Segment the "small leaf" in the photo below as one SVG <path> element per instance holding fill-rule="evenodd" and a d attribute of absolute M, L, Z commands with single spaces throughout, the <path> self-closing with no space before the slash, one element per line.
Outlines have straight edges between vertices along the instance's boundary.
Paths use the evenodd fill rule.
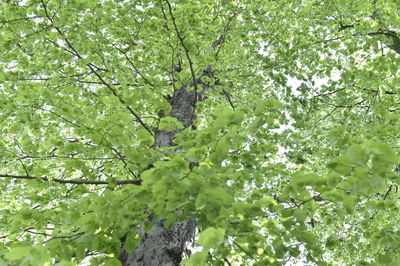
<path fill-rule="evenodd" d="M 224 241 L 225 229 L 219 228 L 209 227 L 200 234 L 199 239 L 199 244 L 203 246 L 203 247 L 207 249 L 211 248 L 215 248 Z"/>
<path fill-rule="evenodd" d="M 120 261 L 118 259 L 114 258 L 111 259 L 106 261 L 103 265 L 106 266 L 120 266 L 122 265 Z"/>
<path fill-rule="evenodd" d="M 130 253 L 134 251 L 140 242 L 140 237 L 137 233 L 131 232 L 129 232 L 127 236 L 127 238 L 124 245 L 126 251 Z"/>
<path fill-rule="evenodd" d="M 5 258 L 9 260 L 19 260 L 27 256 L 31 252 L 31 248 L 29 247 L 14 247 L 16 248 L 12 248 L 9 252 L 5 254 Z"/>
<path fill-rule="evenodd" d="M 189 258 L 182 261 L 183 265 L 188 266 L 193 266 L 206 265 L 206 262 L 208 254 L 207 251 L 201 251 L 203 252 L 198 252 L 194 254 L 192 254 Z"/>
<path fill-rule="evenodd" d="M 166 130 L 170 131 L 178 129 L 180 129 L 184 128 L 183 124 L 175 118 L 173 117 L 168 116 L 163 118 L 160 121 L 159 128 L 157 129 L 162 130 Z"/>
<path fill-rule="evenodd" d="M 206 206 L 207 200 L 206 194 L 205 196 L 204 193 L 200 193 L 197 197 L 195 204 L 197 210 L 201 210 L 202 209 Z"/>

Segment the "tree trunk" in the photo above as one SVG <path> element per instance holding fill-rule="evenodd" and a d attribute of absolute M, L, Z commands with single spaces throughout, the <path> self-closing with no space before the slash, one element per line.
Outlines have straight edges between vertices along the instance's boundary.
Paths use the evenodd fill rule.
<path fill-rule="evenodd" d="M 126 266 L 174 266 L 179 265 L 183 257 L 186 257 L 190 255 L 190 251 L 187 247 L 191 241 L 192 243 L 195 232 L 196 224 L 194 219 L 189 219 L 177 224 L 171 229 L 164 228 L 163 221 L 153 221 L 153 225 L 151 231 L 148 233 L 143 233 L 141 242 L 136 251 L 126 256 L 123 265 Z"/>
<path fill-rule="evenodd" d="M 136 250 L 128 255 L 125 251 L 120 258 L 124 266 L 174 266 L 179 265 L 183 258 L 190 255 L 190 251 L 187 247 L 190 242 L 193 242 L 196 228 L 196 223 L 194 219 L 189 219 L 174 225 L 171 229 L 167 229 L 164 225 L 163 220 L 152 219 L 152 228 L 150 232 L 146 234 L 142 229 L 141 236 L 141 242 Z M 194 90 L 188 92 L 184 86 L 174 92 L 171 102 L 172 108 L 168 116 L 174 117 L 182 123 L 185 128 L 191 126 L 195 118 L 195 106 L 198 96 L 198 92 Z M 163 147 L 174 146 L 173 139 L 180 130 L 173 131 L 158 131 L 155 136 L 155 142 L 154 146 L 159 147 Z"/>

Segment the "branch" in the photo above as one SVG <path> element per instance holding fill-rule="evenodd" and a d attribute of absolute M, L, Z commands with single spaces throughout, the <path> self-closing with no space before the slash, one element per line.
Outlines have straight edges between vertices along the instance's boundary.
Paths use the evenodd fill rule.
<path fill-rule="evenodd" d="M 344 25 L 340 22 L 339 21 L 340 27 L 338 31 L 340 31 L 338 32 L 345 30 L 345 29 L 354 28 L 354 25 L 353 24 L 349 25 Z"/>
<path fill-rule="evenodd" d="M 326 93 L 320 94 L 315 95 L 314 97 L 319 97 L 329 95 L 334 94 L 341 91 L 345 90 L 345 88 L 340 88 L 342 89 L 339 89 L 332 91 Z"/>
<path fill-rule="evenodd" d="M 247 251 L 243 248 L 237 243 L 233 240 L 232 243 L 235 245 L 241 250 L 248 256 L 254 260 L 255 260 L 257 261 L 254 256 Z"/>
<path fill-rule="evenodd" d="M 46 16 L 51 23 L 52 25 L 56 30 L 63 38 L 66 42 L 68 46 L 72 50 L 72 54 L 79 58 L 79 59 L 83 59 L 82 58 L 80 55 L 71 44 L 64 34 L 63 33 L 59 28 L 60 27 L 54 26 L 54 18 L 55 14 L 51 17 L 47 8 L 47 5 L 43 2 L 45 1 L 41 0 L 41 2 L 43 6 L 45 13 Z"/>
<path fill-rule="evenodd" d="M 385 200 L 386 200 L 390 193 L 391 191 L 392 193 L 392 189 L 395 187 L 397 191 L 397 186 L 393 185 L 390 185 L 383 198 Z"/>
<path fill-rule="evenodd" d="M 48 235 L 50 234 L 39 232 L 29 230 L 34 228 L 27 228 L 29 229 L 25 229 L 24 232 L 26 232 L 37 235 L 50 236 L 52 235 Z"/>
<path fill-rule="evenodd" d="M 54 182 L 66 184 L 87 185 L 109 185 L 110 183 L 111 182 L 101 181 L 97 181 L 77 180 L 68 180 L 53 178 L 55 179 L 50 179 L 46 177 L 39 177 L 27 175 L 24 176 L 16 175 L 0 174 L 0 177 L 6 178 L 19 179 L 27 179 L 34 180 L 34 179 L 38 180 L 38 179 L 49 182 L 53 181 Z M 124 185 L 128 184 L 141 185 L 142 181 L 143 180 L 122 180 L 116 182 L 116 185 Z"/>
<path fill-rule="evenodd" d="M 145 130 L 146 130 L 152 135 L 154 135 L 152 131 L 147 127 L 141 119 L 132 109 L 116 92 L 97 72 L 98 71 L 109 71 L 107 70 L 101 69 L 94 65 L 94 64 L 89 63 L 85 64 L 87 65 L 93 74 L 95 74 L 100 81 L 104 85 L 111 91 L 113 95 L 117 97 L 119 100 L 137 120 Z M 46 16 L 56 30 L 62 37 L 66 42 L 69 49 L 71 49 L 70 53 L 71 53 L 79 59 L 83 59 L 83 57 L 81 56 L 61 30 L 56 26 L 54 26 L 54 21 L 53 17 L 50 17 L 50 15 L 47 9 L 47 5 L 41 0 L 42 5 L 43 5 Z"/>
<path fill-rule="evenodd" d="M 223 258 L 223 260 L 229 265 L 227 266 L 232 266 L 232 265 L 226 257 Z"/>
<path fill-rule="evenodd" d="M 188 60 L 189 65 L 193 81 L 193 84 L 196 91 L 197 91 L 197 81 L 195 75 L 192 61 L 189 55 L 189 51 L 185 43 L 184 44 L 184 39 L 181 35 L 179 31 L 176 23 L 175 18 L 172 13 L 172 9 L 170 4 L 168 0 L 166 0 L 167 6 L 168 4 L 169 13 L 171 17 L 174 27 L 175 30 L 177 34 L 178 38 L 181 43 L 183 48 L 184 48 L 185 54 Z"/>
<path fill-rule="evenodd" d="M 124 56 L 135 71 L 147 84 L 153 87 L 155 87 L 142 73 L 138 70 L 132 61 L 127 54 L 127 51 L 124 51 L 120 48 L 105 37 L 103 36 L 104 39 L 108 42 L 117 50 L 124 55 Z"/>
<path fill-rule="evenodd" d="M 233 110 L 235 110 L 235 108 L 233 102 L 231 100 L 230 96 L 228 92 L 224 90 L 222 90 L 222 92 L 226 97 L 229 103 Z"/>
<path fill-rule="evenodd" d="M 49 239 L 44 242 L 46 243 L 52 240 L 56 239 L 60 239 L 73 238 L 71 241 L 72 241 L 84 234 L 86 233 L 84 232 L 80 232 L 72 235 L 62 236 L 56 236 Z"/>
<path fill-rule="evenodd" d="M 378 31 L 374 32 L 371 32 L 366 35 L 372 36 L 379 35 L 385 35 L 392 38 L 398 38 L 397 34 L 395 32 L 391 31 Z"/>
<path fill-rule="evenodd" d="M 216 47 L 218 47 L 217 51 L 215 55 L 218 57 L 220 51 L 223 44 L 224 42 L 225 44 L 226 36 L 227 34 L 230 29 L 230 24 L 233 19 L 239 14 L 242 13 L 240 12 L 242 11 L 234 13 L 232 16 L 230 16 L 222 34 L 217 40 L 213 42 L 212 46 L 215 50 Z"/>
<path fill-rule="evenodd" d="M 319 41 L 314 42 L 313 44 L 327 43 L 333 41 L 339 40 L 344 38 L 348 36 L 338 36 L 340 37 L 336 37 L 332 38 Z M 353 34 L 352 36 L 354 36 Z"/>
<path fill-rule="evenodd" d="M 154 135 L 153 133 L 141 119 L 133 110 L 117 93 L 102 77 L 98 74 L 91 63 L 88 63 L 87 65 L 95 75 L 96 75 L 103 85 L 104 85 L 111 91 L 113 95 L 119 99 L 119 100 L 137 120 L 145 130 L 149 132 L 152 136 Z"/>
<path fill-rule="evenodd" d="M 15 22 L 25 20 L 29 20 L 37 18 L 41 18 L 41 16 L 33 16 L 29 17 L 24 17 L 7 20 L 4 20 L 0 21 L 1 24 L 3 24 Z"/>
<path fill-rule="evenodd" d="M 75 157 L 71 157 L 77 154 L 69 154 L 69 156 L 63 156 L 51 155 L 43 157 L 35 156 L 26 156 L 20 157 L 16 160 L 32 160 L 30 159 L 37 160 L 46 160 L 65 159 L 74 160 L 93 161 L 97 161 L 102 160 L 100 161 L 108 160 L 112 160 L 121 159 L 118 157 Z"/>
<path fill-rule="evenodd" d="M 74 122 L 51 110 L 49 110 L 39 107 L 32 105 L 19 105 L 17 106 L 25 107 L 29 107 L 46 112 L 48 112 L 59 118 L 64 121 L 71 124 L 76 127 L 80 127 L 80 125 L 79 125 Z"/>
<path fill-rule="evenodd" d="M 126 161 L 125 162 L 125 158 L 116 148 L 112 147 L 111 149 L 117 154 L 118 158 L 118 159 L 122 161 L 125 167 L 130 173 L 134 178 L 138 178 L 137 177 L 129 167 Z"/>
<path fill-rule="evenodd" d="M 133 63 L 132 60 L 128 57 L 127 53 L 122 51 L 123 50 L 118 50 L 121 52 L 122 52 L 129 63 L 133 68 L 137 74 L 139 74 L 146 83 L 153 87 L 155 87 L 143 74 L 139 71 Z"/>

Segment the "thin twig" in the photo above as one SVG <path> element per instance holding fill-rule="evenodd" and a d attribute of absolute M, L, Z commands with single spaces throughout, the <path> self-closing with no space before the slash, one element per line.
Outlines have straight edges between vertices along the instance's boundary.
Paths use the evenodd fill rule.
<path fill-rule="evenodd" d="M 251 258 L 255 260 L 255 259 L 252 254 L 251 254 L 243 248 L 237 243 L 233 240 L 233 244 L 235 245 L 247 255 Z"/>
<path fill-rule="evenodd" d="M 226 257 L 223 258 L 223 260 L 229 265 L 227 266 L 232 266 L 232 265 Z"/>
<path fill-rule="evenodd" d="M 395 185 L 390 185 L 388 190 L 386 192 L 383 198 L 385 200 L 386 200 L 392 190 L 392 189 L 394 186 Z"/>
<path fill-rule="evenodd" d="M 80 236 L 86 233 L 84 232 L 79 232 L 79 233 L 71 235 L 65 236 L 56 236 L 49 239 L 44 242 L 46 243 L 52 240 L 57 239 L 73 238 L 73 240 L 74 240 Z"/>
<path fill-rule="evenodd" d="M 338 92 L 345 90 L 347 88 L 342 88 L 340 89 L 339 89 L 332 91 L 326 93 L 320 94 L 315 95 L 314 97 L 318 97 L 325 96 L 337 93 Z"/>
<path fill-rule="evenodd" d="M 118 159 L 122 161 L 125 167 L 130 173 L 133 177 L 137 178 L 137 177 L 129 167 L 125 159 L 125 158 L 116 148 L 112 147 L 111 149 L 117 154 L 118 158 Z"/>
<path fill-rule="evenodd" d="M 228 92 L 227 92 L 224 90 L 222 90 L 222 92 L 226 97 L 229 103 L 233 110 L 235 110 L 235 108 L 233 102 L 232 102 Z"/>
<path fill-rule="evenodd" d="M 116 45 L 110 41 L 105 37 L 103 37 L 106 41 L 110 43 L 114 48 L 124 55 L 124 56 L 128 62 L 132 67 L 137 74 L 149 85 L 153 87 L 155 87 L 142 73 L 138 70 L 132 61 L 127 54 L 127 51 L 124 51 Z"/>

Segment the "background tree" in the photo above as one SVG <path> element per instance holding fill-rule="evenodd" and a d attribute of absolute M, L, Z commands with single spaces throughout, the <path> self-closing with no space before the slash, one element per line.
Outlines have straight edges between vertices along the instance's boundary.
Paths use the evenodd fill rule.
<path fill-rule="evenodd" d="M 1 53 L 0 65 L 1 137 L 0 263 L 15 265 L 74 265 L 89 261 L 94 265 L 207 265 L 281 265 L 292 262 L 323 264 L 396 264 L 399 259 L 398 175 L 399 103 L 399 56 L 400 6 L 397 0 L 255 1 L 152 1 L 32 0 L 20 1 L 8 0 L 0 3 Z"/>

